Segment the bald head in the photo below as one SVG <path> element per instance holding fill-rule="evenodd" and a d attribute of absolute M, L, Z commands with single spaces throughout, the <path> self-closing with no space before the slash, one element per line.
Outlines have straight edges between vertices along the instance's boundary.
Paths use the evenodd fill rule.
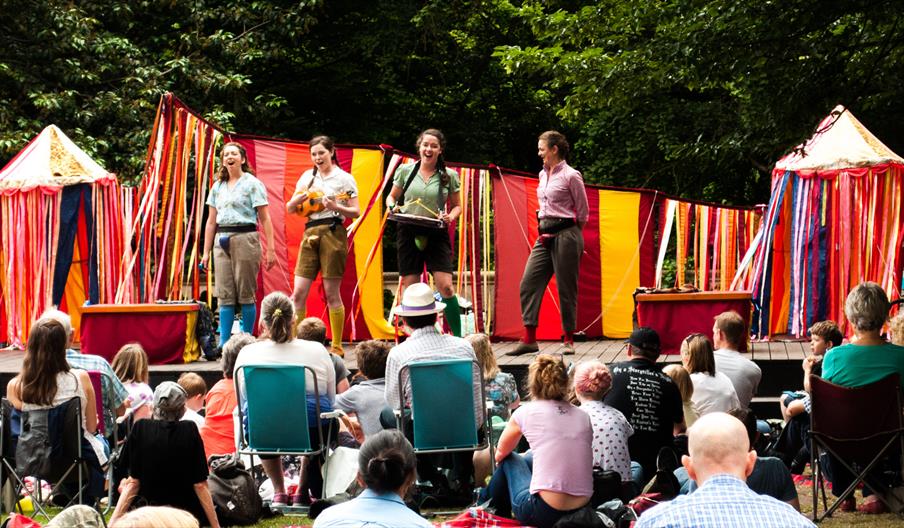
<path fill-rule="evenodd" d="M 701 485 L 712 475 L 726 473 L 745 479 L 752 470 L 756 460 L 756 453 L 751 451 L 746 428 L 740 420 L 725 413 L 711 413 L 700 417 L 688 431 L 689 457 L 683 457 L 683 462 L 691 476 Z"/>

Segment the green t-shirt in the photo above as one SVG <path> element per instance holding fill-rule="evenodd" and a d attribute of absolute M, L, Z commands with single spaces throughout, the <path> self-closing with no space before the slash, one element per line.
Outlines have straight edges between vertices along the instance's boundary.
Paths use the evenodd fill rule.
<path fill-rule="evenodd" d="M 822 374 L 823 379 L 842 386 L 852 388 L 863 386 L 880 380 L 893 373 L 898 373 L 904 381 L 904 347 L 888 343 L 887 344 L 862 346 L 847 344 L 832 348 L 827 353 L 823 361 Z"/>
<path fill-rule="evenodd" d="M 442 197 L 440 197 L 441 177 L 438 171 L 425 183 L 423 178 L 416 174 L 404 195 L 404 206 L 401 212 L 408 214 L 433 218 L 437 217 L 436 213 L 440 213 L 450 194 L 459 192 L 460 182 L 458 173 L 446 167 L 446 173 L 449 177 L 448 186 L 442 189 Z M 393 177 L 393 185 L 404 190 L 410 176 L 416 164 L 410 163 L 397 167 Z M 414 203 L 419 199 L 423 205 Z"/>

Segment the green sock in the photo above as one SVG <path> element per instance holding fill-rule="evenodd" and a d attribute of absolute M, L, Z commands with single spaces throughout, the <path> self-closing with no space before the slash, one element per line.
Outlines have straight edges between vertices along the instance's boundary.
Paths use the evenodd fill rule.
<path fill-rule="evenodd" d="M 452 297 L 442 299 L 445 304 L 444 314 L 447 322 L 454 336 L 461 337 L 462 330 L 461 327 L 461 315 L 459 306 L 457 296 L 453 295 Z"/>

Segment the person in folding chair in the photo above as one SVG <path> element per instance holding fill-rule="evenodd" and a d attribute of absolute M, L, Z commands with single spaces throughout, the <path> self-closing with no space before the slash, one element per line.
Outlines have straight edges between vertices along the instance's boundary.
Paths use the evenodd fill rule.
<path fill-rule="evenodd" d="M 316 382 L 320 392 L 320 412 L 331 411 L 334 407 L 336 391 L 336 382 L 333 364 L 328 352 L 323 344 L 295 338 L 294 306 L 288 296 L 281 292 L 273 292 L 266 296 L 261 303 L 261 326 L 264 339 L 246 346 L 240 351 L 234 367 L 234 378 L 245 365 L 287 364 L 311 367 L 316 375 Z M 321 472 L 321 460 L 320 456 L 304 457 L 301 467 L 306 468 L 307 481 L 299 483 L 299 493 L 290 497 L 286 494 L 281 457 L 275 455 L 259 455 L 265 472 L 273 484 L 274 495 L 270 505 L 276 508 L 290 506 L 307 506 L 313 498 L 318 498 L 322 495 L 323 480 Z M 288 394 L 286 398 L 287 405 L 294 404 L 304 401 L 308 406 L 311 446 L 320 447 L 313 394 L 313 382 L 307 395 Z M 330 421 L 331 428 L 336 422 Z"/>
<path fill-rule="evenodd" d="M 886 292 L 877 283 L 865 282 L 855 287 L 848 295 L 845 302 L 845 314 L 855 333 L 849 343 L 830 349 L 823 358 L 822 379 L 841 386 L 853 388 L 868 385 L 897 372 L 904 382 L 904 347 L 886 342 L 881 335 L 881 330 L 887 319 L 890 305 Z M 829 456 L 826 471 L 832 484 L 832 492 L 837 496 L 845 490 L 855 477 L 835 459 Z M 868 487 L 863 487 L 864 501 L 857 510 L 869 513 L 882 513 L 887 511 L 885 504 L 876 497 L 870 497 L 871 491 Z M 841 506 L 842 511 L 852 511 L 855 506 L 855 499 L 852 495 Z M 888 465 L 899 469 L 901 464 L 892 462 Z"/>
<path fill-rule="evenodd" d="M 387 358 L 385 394 L 387 402 L 392 409 L 402 411 L 411 407 L 410 379 L 405 375 L 403 380 L 406 402 L 399 402 L 399 374 L 406 365 L 426 361 L 456 359 L 477 360 L 473 348 L 465 339 L 440 333 L 436 328 L 437 314 L 445 309 L 444 303 L 435 301 L 433 289 L 425 283 L 414 283 L 404 291 L 401 303 L 394 311 L 413 331 L 406 341 L 392 348 Z M 472 487 L 473 463 L 472 452 L 462 451 L 453 454 L 452 482 L 448 483 L 437 467 L 437 456 L 426 454 L 418 456 L 418 475 L 421 480 L 429 480 L 437 490 L 439 495 L 450 494 L 458 498 L 470 498 Z M 473 381 L 475 417 L 478 425 L 478 442 L 482 442 L 485 431 L 483 427 L 485 412 L 481 391 L 481 373 L 474 368 Z M 412 442 L 414 427 L 413 421 L 407 421 L 404 433 Z"/>
<path fill-rule="evenodd" d="M 41 319 L 34 323 L 29 334 L 21 372 L 7 384 L 7 397 L 14 408 L 24 412 L 56 407 L 76 397 L 80 399 L 83 435 L 82 446 L 82 457 L 87 464 L 88 472 L 88 485 L 82 499 L 87 504 L 94 504 L 104 493 L 104 480 L 100 465 L 107 462 L 106 446 L 95 434 L 97 430 L 97 416 L 94 390 L 87 372 L 79 369 L 71 369 L 66 360 L 66 348 L 69 336 L 61 323 L 53 319 Z M 72 495 L 61 497 L 66 504 L 75 493 L 67 483 L 62 488 L 62 493 Z"/>
<path fill-rule="evenodd" d="M 459 190 L 460 182 L 458 173 L 446 167 L 443 155 L 446 145 L 445 135 L 439 130 L 430 128 L 421 132 L 416 142 L 419 158 L 417 162 L 399 166 L 393 176 L 393 186 L 386 200 L 386 207 L 394 215 L 389 218 L 396 221 L 398 230 L 397 243 L 399 271 L 402 278 L 402 290 L 417 282 L 425 266 L 432 275 L 443 300 L 445 319 L 454 336 L 461 336 L 461 314 L 457 296 L 453 290 L 453 252 L 448 228 L 461 214 Z"/>
<path fill-rule="evenodd" d="M 154 404 L 153 419 L 140 420 L 135 424 L 123 449 L 122 460 L 128 464 L 129 478 L 123 479 L 121 486 L 121 495 L 110 521 L 112 526 L 116 526 L 118 520 L 130 510 L 143 506 L 171 506 L 191 513 L 201 525 L 218 528 L 219 524 L 207 482 L 208 473 L 203 444 L 197 427 L 193 422 L 181 420 L 185 410 L 186 394 L 184 389 L 174 382 L 166 381 L 157 386 L 154 392 Z"/>
<path fill-rule="evenodd" d="M 329 318 L 332 336 L 331 352 L 343 357 L 342 338 L 344 328 L 345 310 L 340 294 L 340 287 L 345 270 L 348 251 L 347 234 L 344 222 L 348 219 L 356 219 L 360 214 L 356 183 L 353 176 L 339 167 L 333 138 L 321 135 L 311 139 L 309 145 L 313 168 L 303 173 L 299 179 L 293 196 L 286 205 L 287 211 L 308 217 L 295 268 L 294 288 L 292 294 L 298 325 L 305 319 L 307 298 L 312 284 L 318 273 L 322 274 L 323 287 L 329 311 Z"/>

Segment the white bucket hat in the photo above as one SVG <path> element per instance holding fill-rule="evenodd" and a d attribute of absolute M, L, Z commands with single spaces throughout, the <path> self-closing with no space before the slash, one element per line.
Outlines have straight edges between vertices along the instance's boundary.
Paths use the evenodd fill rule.
<path fill-rule="evenodd" d="M 411 285 L 406 288 L 403 294 L 401 304 L 396 307 L 393 311 L 393 315 L 409 317 L 435 314 L 444 310 L 445 304 L 435 300 L 433 289 L 425 283 L 420 282 Z"/>

